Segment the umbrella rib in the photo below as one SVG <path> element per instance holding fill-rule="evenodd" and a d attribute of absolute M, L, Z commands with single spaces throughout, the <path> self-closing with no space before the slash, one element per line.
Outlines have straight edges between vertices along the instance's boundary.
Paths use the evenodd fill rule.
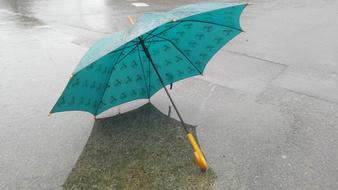
<path fill-rule="evenodd" d="M 225 27 L 230 28 L 234 30 L 239 30 L 237 31 L 244 32 L 242 31 L 244 30 L 233 27 L 221 24 L 220 24 L 213 22 L 208 21 L 196 20 L 177 20 L 176 22 L 182 23 L 185 22 L 194 22 L 203 23 L 215 25 Z"/>
<path fill-rule="evenodd" d="M 108 84 L 111 78 L 112 74 L 112 73 L 114 69 L 115 66 L 119 63 L 126 57 L 134 50 L 135 50 L 139 43 L 137 43 L 137 45 L 131 50 L 121 59 L 120 58 L 123 53 L 123 51 L 120 53 L 110 72 L 110 76 L 108 80 Z M 96 110 L 95 113 L 96 116 L 98 111 L 102 103 L 102 99 L 104 96 L 106 92 L 107 88 L 110 85 L 106 85 L 102 95 L 100 99 L 101 99 L 99 105 Z"/>
<path fill-rule="evenodd" d="M 111 71 L 110 72 L 110 76 L 108 80 L 108 82 L 109 84 L 110 78 L 111 80 L 112 73 L 117 62 L 123 53 L 123 51 L 121 52 L 120 53 L 117 58 L 113 66 L 112 67 Z M 108 86 L 109 86 L 108 84 L 105 86 L 105 90 L 104 90 L 100 99 L 100 103 L 98 107 L 97 107 L 94 115 L 96 115 L 100 106 L 102 102 L 102 99 L 105 93 Z"/>
<path fill-rule="evenodd" d="M 160 42 L 167 41 L 165 40 L 153 40 L 151 41 L 145 41 L 145 43 L 149 43 Z"/>
<path fill-rule="evenodd" d="M 158 29 L 160 27 L 158 27 L 154 29 L 150 32 L 144 33 L 148 35 L 144 38 L 146 39 Z"/>
<path fill-rule="evenodd" d="M 169 28 L 164 30 L 165 31 L 162 31 L 157 34 L 155 34 L 155 35 L 159 35 L 173 28 L 182 23 L 187 22 L 197 22 L 202 23 L 211 24 L 224 27 L 229 28 L 235 30 L 239 30 L 237 31 L 244 32 L 242 31 L 244 30 L 233 27 L 225 25 L 220 24 L 213 22 L 206 21 L 196 20 L 176 20 L 177 24 L 170 27 Z M 144 40 L 148 40 L 153 38 L 154 37 L 154 34 L 150 34 L 152 35 L 148 35 Z M 151 37 L 148 36 L 153 36 Z"/>
<path fill-rule="evenodd" d="M 122 51 L 129 48 L 134 46 L 139 44 L 136 42 L 135 43 L 135 44 L 130 45 L 120 49 L 115 50 L 109 53 L 110 54 L 116 53 L 117 52 Z"/>
<path fill-rule="evenodd" d="M 148 63 L 149 67 L 148 66 L 149 74 L 149 78 L 148 85 L 149 93 L 150 95 L 150 91 L 151 87 L 150 89 L 151 85 L 151 76 L 150 78 L 151 70 L 151 65 L 149 64 Z M 147 47 L 147 49 L 149 49 L 151 45 L 151 43 L 149 43 Z"/>
<path fill-rule="evenodd" d="M 155 35 L 160 35 L 165 32 L 166 32 L 171 29 L 181 24 L 183 22 L 178 22 L 178 23 L 172 26 L 171 26 L 168 28 L 156 34 L 152 34 L 148 35 L 144 40 L 148 40 L 153 38 L 154 36 Z M 147 38 L 149 37 L 148 36 L 153 36 L 151 37 Z"/>
<path fill-rule="evenodd" d="M 149 89 L 147 86 L 145 72 L 144 71 L 144 67 L 141 57 L 140 52 L 139 45 L 137 45 L 138 54 L 139 60 L 140 61 L 143 74 L 144 78 L 145 86 L 146 86 L 148 99 L 150 98 L 150 94 Z M 150 78 L 149 76 L 149 80 L 150 82 Z"/>
<path fill-rule="evenodd" d="M 148 66 L 149 74 L 149 80 L 148 85 L 149 93 L 150 95 L 151 83 L 151 76 L 150 78 L 151 74 L 151 65 L 149 64 L 148 63 L 149 67 Z M 149 43 L 149 45 L 148 43 L 146 48 L 149 49 L 152 44 L 153 43 Z M 150 41 L 148 42 L 152 42 L 154 41 Z"/>
<path fill-rule="evenodd" d="M 119 60 L 118 61 L 115 65 L 114 63 L 114 66 L 119 63 L 125 58 L 134 50 L 136 49 L 137 46 L 138 48 L 138 44 L 140 43 L 136 44 L 136 46 L 132 49 L 125 55 Z M 122 53 L 122 52 L 121 51 L 121 53 Z"/>
<path fill-rule="evenodd" d="M 197 65 L 194 65 L 187 55 L 173 42 L 169 39 L 159 36 L 155 35 L 152 36 L 163 39 L 168 42 L 172 44 L 186 59 L 198 72 L 199 73 L 202 75 L 204 74 L 195 66 Z"/>

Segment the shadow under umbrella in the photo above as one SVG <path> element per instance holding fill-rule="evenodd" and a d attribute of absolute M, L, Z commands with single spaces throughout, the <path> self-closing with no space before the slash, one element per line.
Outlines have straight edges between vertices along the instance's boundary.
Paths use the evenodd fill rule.
<path fill-rule="evenodd" d="M 72 170 L 63 186 L 66 189 L 174 189 L 210 189 L 216 178 L 214 172 L 210 169 L 205 173 L 201 173 L 199 169 L 196 165 L 192 153 L 192 149 L 186 138 L 186 134 L 182 128 L 181 123 L 163 114 L 149 103 L 135 110 L 109 118 L 99 119 L 95 121 L 93 130 L 76 164 Z M 195 134 L 196 128 L 188 125 L 189 129 Z"/>

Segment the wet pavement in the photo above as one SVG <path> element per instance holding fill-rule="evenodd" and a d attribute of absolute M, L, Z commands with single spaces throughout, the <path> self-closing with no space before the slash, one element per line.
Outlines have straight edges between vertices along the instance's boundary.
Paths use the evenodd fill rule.
<path fill-rule="evenodd" d="M 0 0 L 0 145 L 0 189 L 27 189 L 98 188 L 133 189 L 143 187 L 147 189 L 162 187 L 169 189 L 208 189 L 338 189 L 338 38 L 334 38 L 338 32 L 338 2 L 334 0 L 254 0 L 241 17 L 244 32 L 224 47 L 209 63 L 203 76 L 182 81 L 176 84 L 171 92 L 186 122 L 196 127 L 195 132 L 211 168 L 206 175 L 202 175 L 193 166 L 190 149 L 175 121 L 164 116 L 168 111 L 169 101 L 162 90 L 151 99 L 152 103 L 162 114 L 150 106 L 112 118 L 95 120 L 90 114 L 77 112 L 60 113 L 47 117 L 48 113 L 62 91 L 71 73 L 90 44 L 106 34 L 128 28 L 127 15 L 137 17 L 146 11 L 160 11 L 196 1 L 191 0 L 169 1 L 142 1 L 150 5 L 146 7 L 135 7 L 130 0 L 113 1 L 65 0 Z M 119 112 L 125 112 L 142 104 L 138 102 L 105 112 L 101 117 L 109 117 Z M 140 119 L 147 117 L 155 117 L 141 124 L 146 129 L 134 131 L 141 136 L 129 135 Z M 103 180 L 94 177 L 88 180 L 90 174 L 102 175 Z M 136 144 L 144 140 L 151 147 Z M 119 130 L 125 121 L 126 131 Z M 113 158 L 114 151 L 121 154 Z M 122 163 L 116 168 L 112 167 L 117 163 Z M 173 155 L 183 158 L 179 161 Z"/>
<path fill-rule="evenodd" d="M 94 124 L 94 128 L 82 153 L 72 171 L 69 175 L 64 185 L 64 189 L 188 189 L 211 189 L 216 177 L 212 169 L 205 173 L 201 173 L 194 163 L 191 150 L 191 146 L 186 139 L 186 135 L 179 122 L 158 111 L 155 107 L 150 104 L 146 104 L 140 108 L 111 118 L 98 119 Z M 195 127 L 188 126 L 189 130 L 195 132 Z"/>

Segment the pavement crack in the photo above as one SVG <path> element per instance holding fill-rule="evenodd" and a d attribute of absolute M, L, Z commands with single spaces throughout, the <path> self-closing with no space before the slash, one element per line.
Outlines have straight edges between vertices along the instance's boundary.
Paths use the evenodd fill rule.
<path fill-rule="evenodd" d="M 284 67 L 288 67 L 288 65 L 286 64 L 281 63 L 266 59 L 257 57 L 255 56 L 249 55 L 245 53 L 242 53 L 234 51 L 226 50 L 229 54 L 230 53 L 246 57 L 258 60 L 265 62 L 266 62 L 279 65 Z"/>
<path fill-rule="evenodd" d="M 217 86 L 212 83 L 209 83 L 209 85 L 211 85 L 210 93 L 208 93 L 208 94 L 204 99 L 201 104 L 201 108 L 199 109 L 204 110 L 205 108 L 206 102 L 208 101 L 213 94 L 214 91 Z"/>
<path fill-rule="evenodd" d="M 280 69 L 282 70 L 274 76 L 274 77 L 270 79 L 269 83 L 270 83 L 275 80 L 281 75 L 285 72 L 288 67 L 287 65 L 282 68 L 284 69 Z"/>
<path fill-rule="evenodd" d="M 286 88 L 283 88 L 290 92 L 294 93 L 298 95 L 301 95 L 316 99 L 322 101 L 337 105 L 338 105 L 338 102 L 330 100 L 323 98 L 318 97 L 314 95 L 309 94 L 302 92 L 297 91 Z"/>

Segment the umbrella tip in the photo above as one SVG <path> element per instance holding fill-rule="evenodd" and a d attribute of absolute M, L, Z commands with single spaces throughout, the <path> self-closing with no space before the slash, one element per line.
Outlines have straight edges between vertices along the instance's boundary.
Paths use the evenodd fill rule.
<path fill-rule="evenodd" d="M 134 25 L 134 21 L 132 17 L 132 16 L 129 15 L 128 17 L 129 23 L 130 25 Z"/>
<path fill-rule="evenodd" d="M 176 19 L 174 18 L 173 17 L 172 22 L 176 22 Z"/>
<path fill-rule="evenodd" d="M 73 76 L 73 74 L 71 74 L 70 77 L 71 79 Z"/>
<path fill-rule="evenodd" d="M 245 6 L 249 6 L 253 5 L 253 3 L 246 3 Z"/>
<path fill-rule="evenodd" d="M 52 115 L 52 113 L 50 111 L 48 114 L 48 117 Z"/>

